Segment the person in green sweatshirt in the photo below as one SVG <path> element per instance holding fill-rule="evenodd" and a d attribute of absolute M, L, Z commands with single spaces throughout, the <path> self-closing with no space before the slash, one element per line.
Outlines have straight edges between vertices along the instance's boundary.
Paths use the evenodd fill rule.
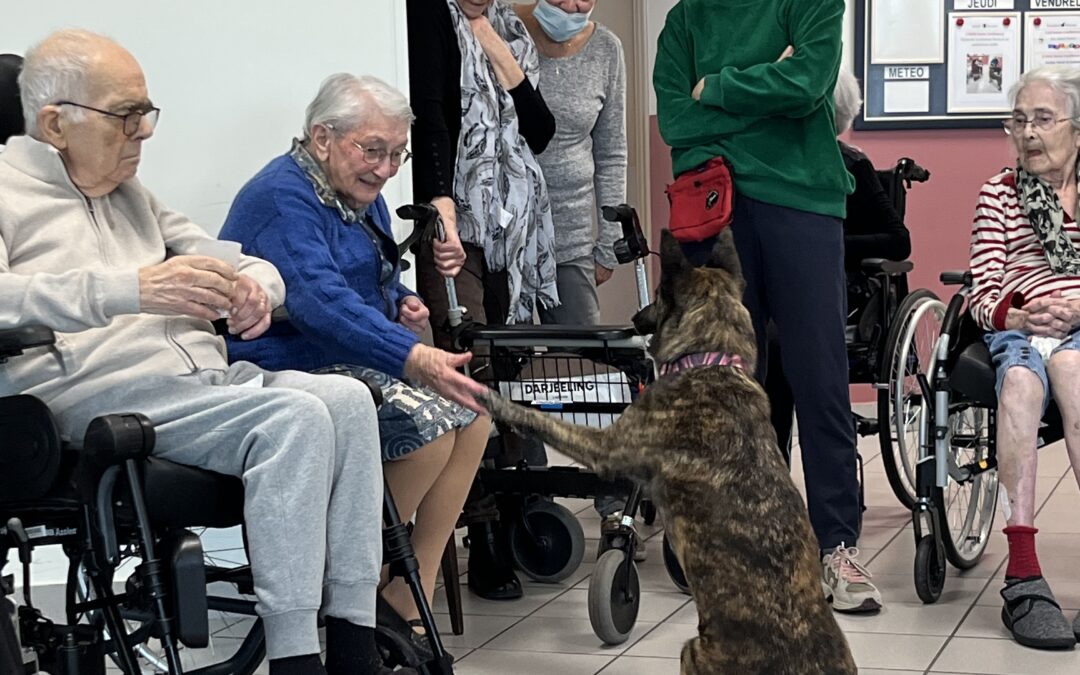
<path fill-rule="evenodd" d="M 671 149 L 675 176 L 722 156 L 731 168 L 734 186 L 732 227 L 746 282 L 745 301 L 758 335 L 758 380 L 764 381 L 767 360 L 766 323 L 771 319 L 777 326 L 784 370 L 794 394 L 810 518 L 822 551 L 823 591 L 837 612 L 879 611 L 882 600 L 855 548 L 861 517 L 855 443 L 847 378 L 845 277 L 842 221 L 847 196 L 855 187 L 835 141 L 833 92 L 840 63 L 844 0 L 680 0 L 669 13 L 658 43 L 654 77 L 660 133 Z M 705 262 L 714 240 L 682 243 L 690 260 Z"/>

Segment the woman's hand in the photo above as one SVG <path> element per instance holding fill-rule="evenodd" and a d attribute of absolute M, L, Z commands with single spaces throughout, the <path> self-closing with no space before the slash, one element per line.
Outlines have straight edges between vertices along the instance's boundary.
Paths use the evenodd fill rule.
<path fill-rule="evenodd" d="M 613 270 L 609 268 L 605 267 L 598 263 L 595 263 L 595 281 L 597 288 L 609 280 L 610 280 L 613 275 Z"/>
<path fill-rule="evenodd" d="M 425 330 L 427 326 L 430 312 L 424 303 L 416 295 L 411 295 L 404 298 L 399 306 L 399 322 L 408 329 L 418 335 L 422 334 Z"/>
<path fill-rule="evenodd" d="M 466 257 L 457 229 L 455 205 L 452 197 L 436 197 L 431 202 L 439 212 L 441 217 L 445 236 L 443 240 L 436 238 L 433 242 L 434 260 L 437 271 L 443 276 L 449 278 L 456 277 L 465 263 Z"/>
<path fill-rule="evenodd" d="M 444 397 L 478 413 L 485 413 L 484 409 L 476 402 L 475 395 L 484 393 L 486 388 L 457 370 L 468 364 L 472 357 L 471 353 L 454 354 L 419 343 L 411 349 L 405 364 L 405 373 L 408 378 L 424 384 Z"/>
<path fill-rule="evenodd" d="M 469 20 L 470 26 L 481 47 L 491 62 L 500 85 L 508 91 L 518 86 L 525 79 L 525 75 L 506 42 L 498 34 L 484 14 L 474 19 Z"/>

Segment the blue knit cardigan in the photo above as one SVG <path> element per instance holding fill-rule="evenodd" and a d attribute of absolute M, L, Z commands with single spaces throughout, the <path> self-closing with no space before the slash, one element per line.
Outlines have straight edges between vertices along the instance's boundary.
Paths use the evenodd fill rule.
<path fill-rule="evenodd" d="M 382 195 L 369 207 L 365 224 L 346 223 L 335 208 L 322 205 L 302 168 L 287 154 L 274 159 L 243 187 L 232 204 L 219 238 L 241 242 L 244 252 L 275 264 L 285 282 L 289 321 L 274 323 L 263 337 L 249 342 L 230 336 L 228 345 L 229 361 L 249 361 L 269 370 L 292 369 L 306 371 L 341 363 L 362 365 L 402 378 L 405 360 L 419 338 L 396 321 L 403 298 L 416 294 L 400 283 L 399 255 L 392 236 L 390 215 Z M 389 264 L 393 271 L 384 282 L 382 269 Z"/>

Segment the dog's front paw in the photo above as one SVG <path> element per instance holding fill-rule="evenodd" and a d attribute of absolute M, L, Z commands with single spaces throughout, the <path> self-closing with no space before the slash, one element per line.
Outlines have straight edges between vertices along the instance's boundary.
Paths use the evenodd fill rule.
<path fill-rule="evenodd" d="M 482 393 L 474 393 L 473 396 L 477 403 L 481 406 L 497 421 L 504 421 L 515 405 L 494 391 L 486 388 Z"/>

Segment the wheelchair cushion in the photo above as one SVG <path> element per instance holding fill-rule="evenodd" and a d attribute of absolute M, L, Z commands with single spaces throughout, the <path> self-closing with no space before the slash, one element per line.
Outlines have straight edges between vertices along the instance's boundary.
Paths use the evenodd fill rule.
<path fill-rule="evenodd" d="M 146 501 L 150 519 L 155 527 L 179 528 L 184 527 L 230 527 L 241 524 L 243 520 L 244 488 L 241 479 L 193 467 L 176 464 L 159 458 L 152 457 L 146 460 L 144 475 Z"/>
<path fill-rule="evenodd" d="M 4 444 L 0 452 L 0 493 L 5 501 L 36 499 L 46 495 L 56 482 L 60 466 L 61 444 L 60 435 L 50 411 L 39 399 L 25 394 L 0 398 L 0 438 L 4 438 Z"/>

